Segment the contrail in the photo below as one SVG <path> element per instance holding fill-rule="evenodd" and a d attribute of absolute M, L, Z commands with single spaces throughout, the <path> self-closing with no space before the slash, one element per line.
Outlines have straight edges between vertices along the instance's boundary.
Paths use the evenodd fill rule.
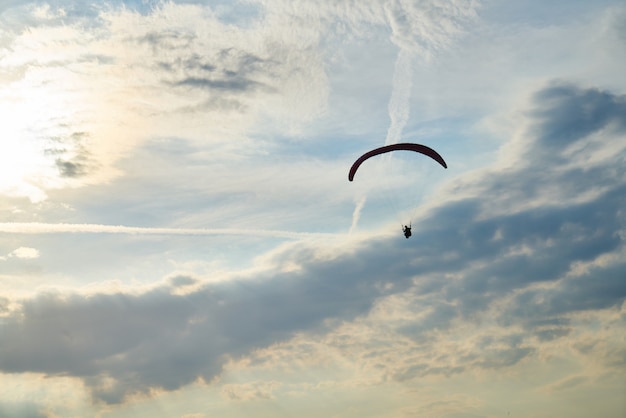
<path fill-rule="evenodd" d="M 400 46 L 395 65 L 392 84 L 392 92 L 388 106 L 388 110 L 390 119 L 390 124 L 385 141 L 385 145 L 398 143 L 401 137 L 402 132 L 408 121 L 410 114 L 410 100 L 412 84 L 412 52 Z"/>
<path fill-rule="evenodd" d="M 367 197 L 365 196 L 359 200 L 353 212 L 352 218 L 352 222 L 351 226 L 349 230 L 349 234 L 352 234 L 355 229 L 356 229 L 358 222 L 360 218 L 361 211 L 363 208 L 366 202 Z"/>
<path fill-rule="evenodd" d="M 311 238 L 323 238 L 336 237 L 338 234 L 326 233 L 297 232 L 281 230 L 215 228 L 169 228 L 137 227 L 117 225 L 85 224 L 51 223 L 0 223 L 0 233 L 25 234 L 47 234 L 70 233 L 121 234 L 152 235 L 239 235 L 294 239 Z"/>

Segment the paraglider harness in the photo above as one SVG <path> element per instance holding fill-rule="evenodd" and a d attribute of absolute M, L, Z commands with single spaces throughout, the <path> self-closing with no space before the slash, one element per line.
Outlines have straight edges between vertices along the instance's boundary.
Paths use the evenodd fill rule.
<path fill-rule="evenodd" d="M 411 230 L 411 224 L 409 224 L 409 226 L 404 225 L 402 228 L 405 238 L 407 238 L 407 239 L 412 235 Z"/>

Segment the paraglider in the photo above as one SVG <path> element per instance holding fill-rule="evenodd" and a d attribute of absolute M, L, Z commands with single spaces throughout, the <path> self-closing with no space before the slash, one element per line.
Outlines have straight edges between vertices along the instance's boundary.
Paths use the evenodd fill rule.
<path fill-rule="evenodd" d="M 441 155 L 431 148 L 424 145 L 412 143 L 398 143 L 377 148 L 366 153 L 361 156 L 354 162 L 349 171 L 348 180 L 352 182 L 358 169 L 362 164 L 364 162 L 370 158 L 393 151 L 410 151 L 422 154 L 427 156 L 439 163 L 442 167 L 447 168 L 447 164 L 441 156 Z M 402 230 L 404 235 L 407 239 L 412 235 L 411 230 L 411 224 L 407 225 L 403 225 Z"/>
<path fill-rule="evenodd" d="M 356 172 L 361 164 L 368 159 L 375 156 L 393 151 L 401 150 L 412 151 L 423 154 L 432 158 L 445 168 L 447 168 L 447 164 L 440 155 L 434 150 L 424 145 L 412 143 L 398 143 L 395 144 L 384 146 L 370 151 L 364 154 L 355 161 L 350 169 L 348 177 L 349 181 L 353 181 Z"/>

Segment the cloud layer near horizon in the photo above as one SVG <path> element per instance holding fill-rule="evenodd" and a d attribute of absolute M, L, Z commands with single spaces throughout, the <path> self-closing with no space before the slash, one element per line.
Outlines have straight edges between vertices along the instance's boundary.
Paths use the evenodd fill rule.
<path fill-rule="evenodd" d="M 394 335 L 396 359 L 370 370 L 402 382 L 420 376 L 461 374 L 483 369 L 504 369 L 564 346 L 582 364 L 599 364 L 590 380 L 611 369 L 624 371 L 626 352 L 616 336 L 623 335 L 626 260 L 624 247 L 626 194 L 626 97 L 568 83 L 553 83 L 534 94 L 516 140 L 514 160 L 463 176 L 443 191 L 444 200 L 421 218 L 410 241 L 397 237 L 375 237 L 332 251 L 304 242 L 286 244 L 261 261 L 257 269 L 216 283 L 209 277 L 177 276 L 141 292 L 42 293 L 22 300 L 4 300 L 3 309 L 0 370 L 6 373 L 35 372 L 50 376 L 73 376 L 82 379 L 97 399 L 117 404 L 133 393 L 149 394 L 153 387 L 172 391 L 201 379 L 208 383 L 220 377 L 226 364 L 291 341 L 316 335 L 348 357 L 356 345 L 362 358 L 376 355 L 378 349 L 356 344 L 359 326 L 380 328 Z M 586 376 L 562 384 L 584 384 Z M 475 333 L 462 334 L 463 328 L 471 328 Z M 619 329 L 613 337 L 607 329 Z"/>

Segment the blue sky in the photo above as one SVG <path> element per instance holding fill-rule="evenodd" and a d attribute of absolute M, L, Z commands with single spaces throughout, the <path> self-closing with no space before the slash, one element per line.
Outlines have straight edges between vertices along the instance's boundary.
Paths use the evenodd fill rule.
<path fill-rule="evenodd" d="M 280 0 L 221 2 L 187 0 L 94 3 L 81 1 L 2 2 L 0 13 L 0 415 L 11 417 L 295 417 L 622 417 L 626 411 L 626 215 L 626 78 L 626 7 L 619 1 L 518 2 L 498 1 L 381 0 L 324 2 Z M 438 150 L 450 168 L 409 153 L 365 162 L 352 183 L 346 179 L 353 160 L 370 149 L 395 142 L 419 142 Z M 399 226 L 412 221 L 413 237 L 405 240 Z"/>

